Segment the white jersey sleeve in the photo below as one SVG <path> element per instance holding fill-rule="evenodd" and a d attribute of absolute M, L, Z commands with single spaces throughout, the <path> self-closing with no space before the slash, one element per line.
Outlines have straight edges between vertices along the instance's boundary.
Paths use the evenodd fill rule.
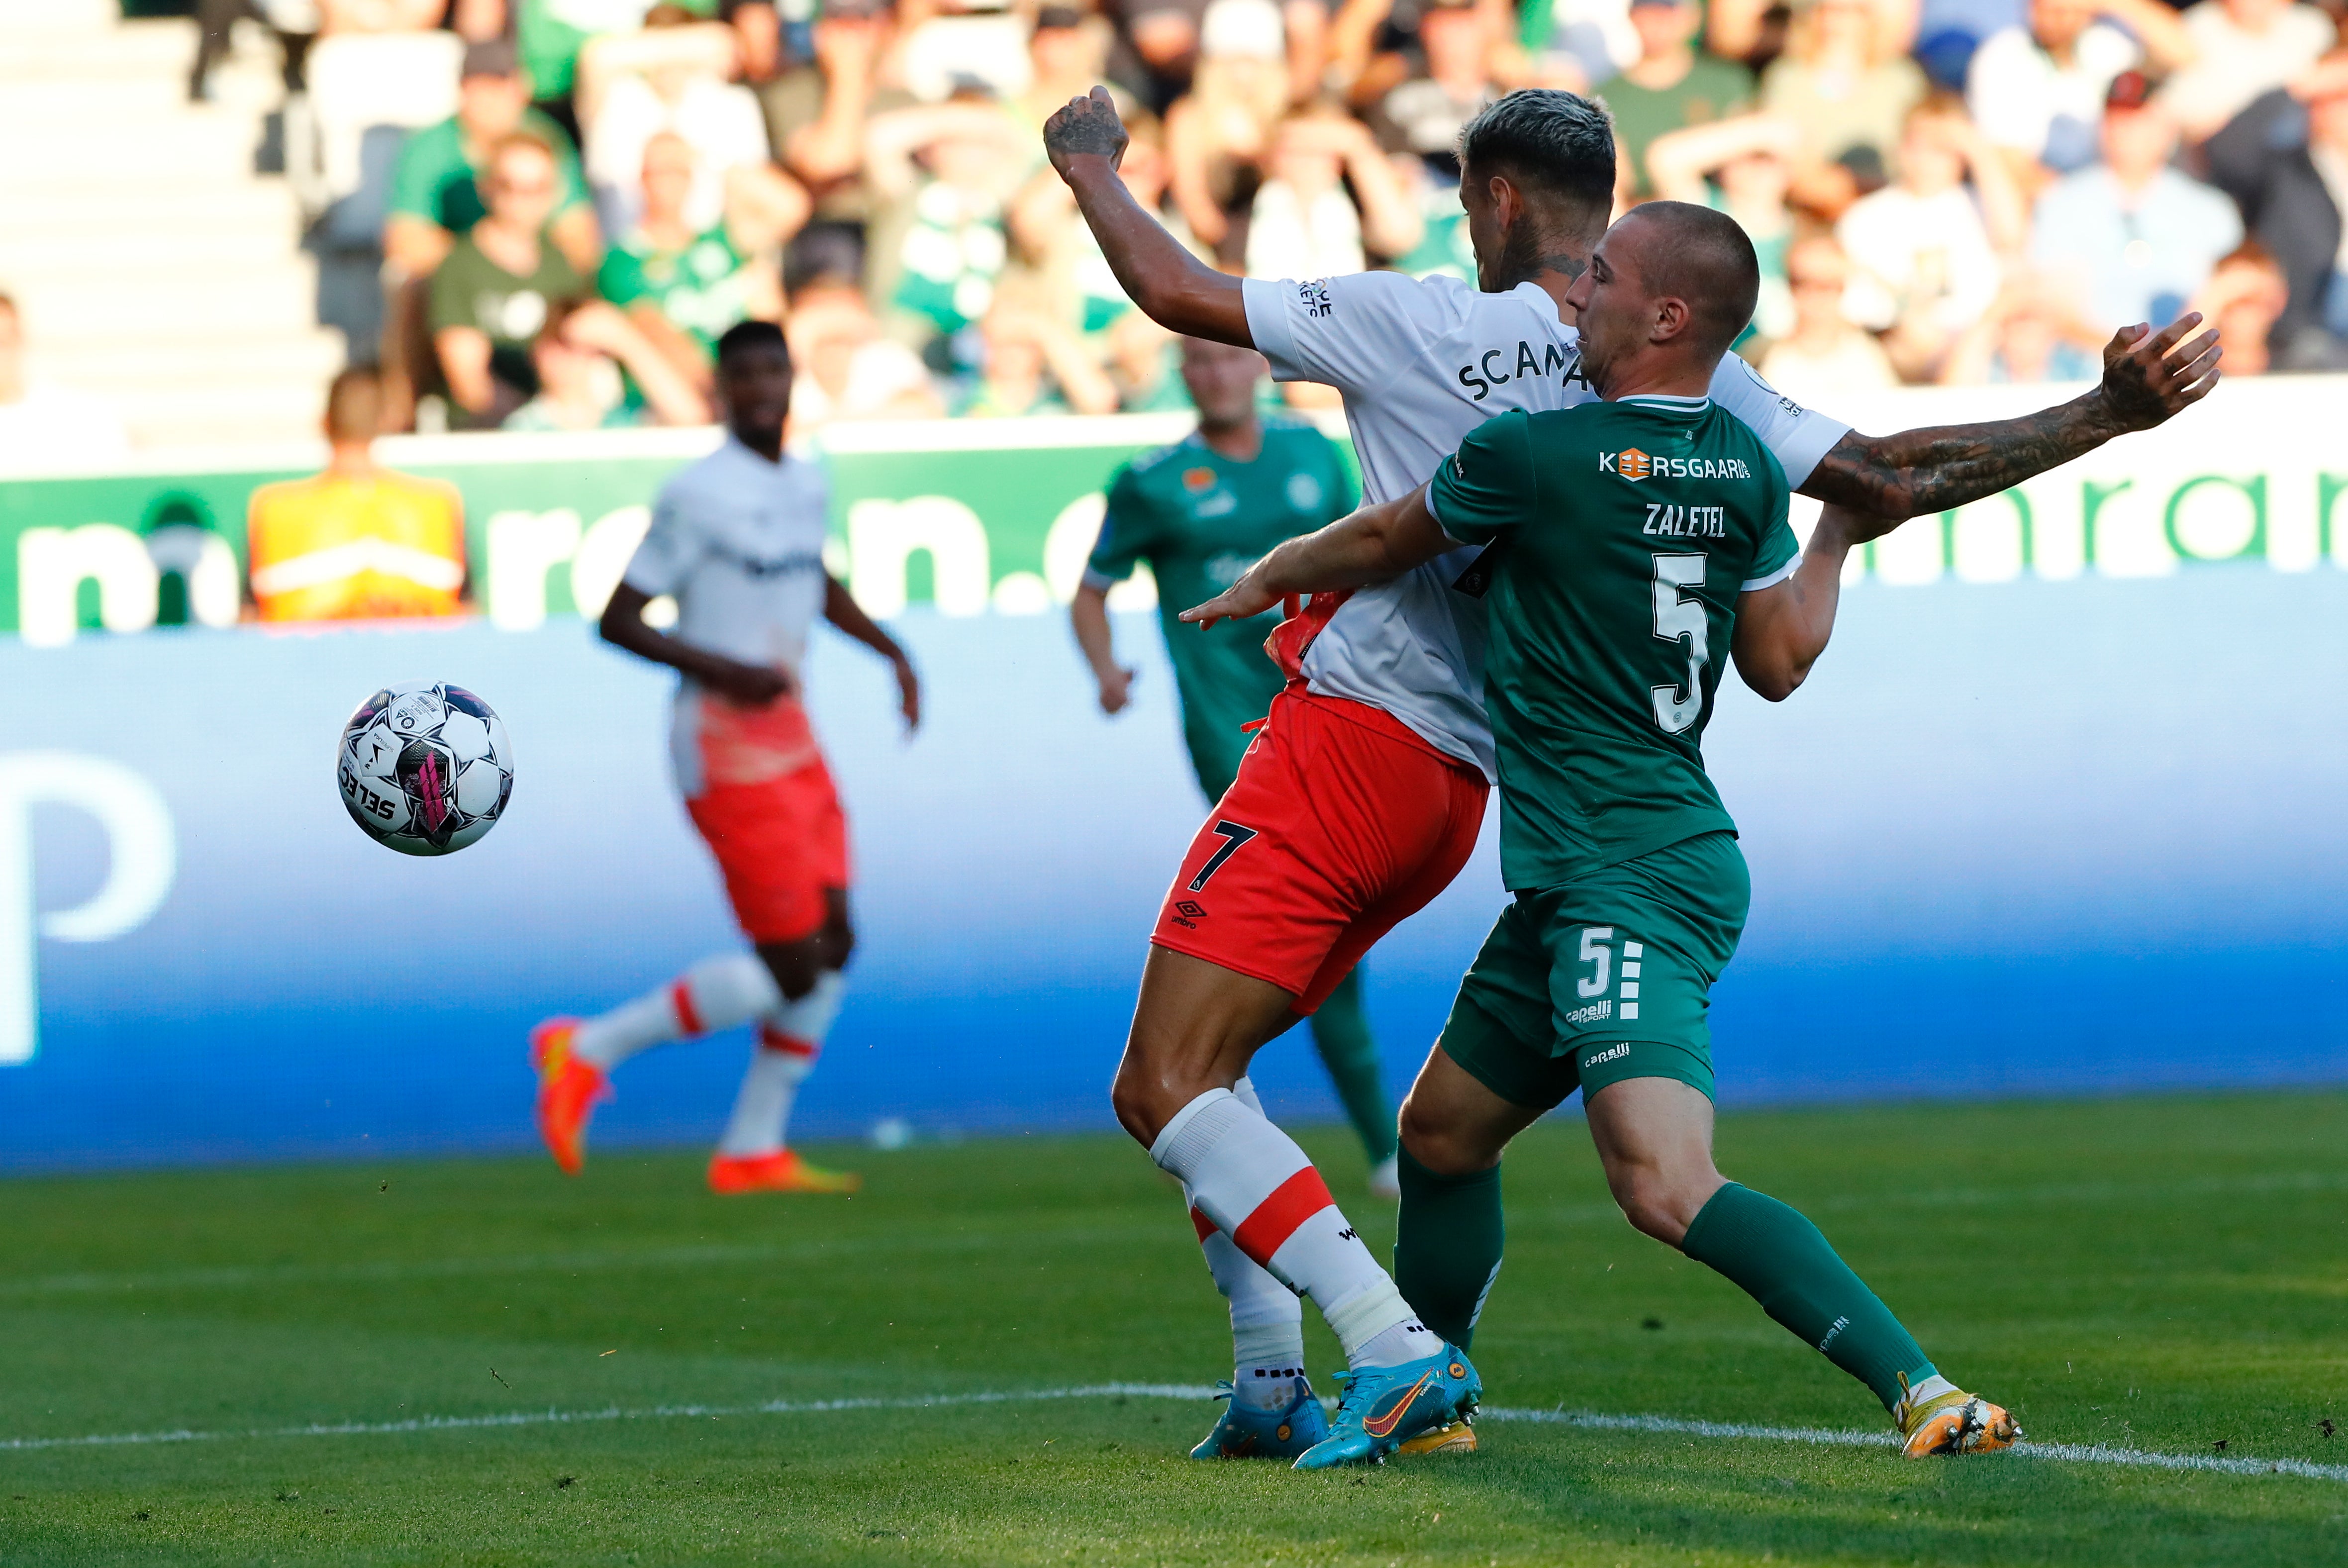
<path fill-rule="evenodd" d="M 1306 281 L 1248 279 L 1242 283 L 1242 298 L 1253 344 L 1270 361 L 1275 380 L 1320 382 L 1336 387 L 1350 397 L 1367 397 L 1392 384 L 1402 367 L 1416 364 L 1428 344 L 1460 316 L 1464 307 L 1450 296 L 1464 287 L 1454 278 L 1416 280 L 1397 272 L 1368 272 Z"/>
<path fill-rule="evenodd" d="M 1773 389 L 1746 360 L 1733 354 L 1724 356 L 1710 385 L 1710 396 L 1718 405 L 1749 427 L 1776 455 L 1786 474 L 1789 489 L 1797 489 L 1807 480 L 1821 459 L 1852 427 L 1807 408 Z"/>
<path fill-rule="evenodd" d="M 706 541 L 694 523 L 684 480 L 694 472 L 690 469 L 665 485 L 657 495 L 647 531 L 623 573 L 623 583 L 653 598 L 675 593 L 683 586 L 704 553 Z"/>

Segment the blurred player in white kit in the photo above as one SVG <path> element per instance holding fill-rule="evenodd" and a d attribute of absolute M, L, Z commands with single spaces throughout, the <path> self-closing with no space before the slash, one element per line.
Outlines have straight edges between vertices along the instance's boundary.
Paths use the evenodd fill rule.
<path fill-rule="evenodd" d="M 582 1168 L 587 1124 L 616 1067 L 645 1048 L 756 1022 L 758 1041 L 707 1174 L 714 1191 L 853 1191 L 860 1179 L 812 1166 L 786 1145 L 786 1124 L 798 1088 L 812 1068 L 844 995 L 843 969 L 852 948 L 846 820 L 803 705 L 801 676 L 810 629 L 819 616 L 891 662 L 908 730 L 920 722 L 920 680 L 901 646 L 868 617 L 822 563 L 829 493 L 821 469 L 782 449 L 794 370 L 781 331 L 770 323 L 744 321 L 718 341 L 716 378 L 729 428 L 723 447 L 667 480 L 648 531 L 602 616 L 600 633 L 609 643 L 679 671 L 672 733 L 673 765 L 691 817 L 716 860 L 739 924 L 756 950 L 705 958 L 673 982 L 594 1018 L 550 1018 L 531 1033 L 539 1130 L 559 1166 L 573 1175 Z M 678 606 L 672 633 L 646 624 L 646 605 L 665 594 Z"/>

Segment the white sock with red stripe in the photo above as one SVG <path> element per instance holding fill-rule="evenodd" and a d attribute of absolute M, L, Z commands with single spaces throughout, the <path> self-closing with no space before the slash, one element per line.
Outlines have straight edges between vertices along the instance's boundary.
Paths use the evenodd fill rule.
<path fill-rule="evenodd" d="M 1228 1300 L 1234 1343 L 1234 1398 L 1244 1407 L 1271 1411 L 1283 1410 L 1293 1402 L 1303 1377 L 1303 1303 L 1297 1295 L 1243 1253 L 1196 1205 L 1193 1193 L 1186 1186 L 1185 1198 L 1207 1262 L 1219 1291 Z M 1232 1094 L 1261 1115 L 1262 1107 L 1250 1080 L 1242 1077 L 1233 1087 Z"/>
<path fill-rule="evenodd" d="M 765 964 L 751 953 L 733 953 L 703 960 L 675 981 L 580 1025 L 572 1048 L 579 1057 L 607 1071 L 647 1047 L 736 1026 L 783 1005 L 781 995 Z"/>
<path fill-rule="evenodd" d="M 1184 1182 L 1197 1207 L 1250 1258 L 1319 1305 L 1354 1367 L 1391 1365 L 1440 1353 L 1443 1341 L 1423 1326 L 1337 1208 L 1323 1181 L 1295 1142 L 1230 1090 L 1214 1089 L 1195 1099 L 1169 1121 L 1150 1150 L 1154 1161 Z"/>
<path fill-rule="evenodd" d="M 757 1046 L 740 1086 L 731 1117 L 717 1147 L 718 1155 L 730 1158 L 749 1158 L 775 1153 L 785 1147 L 787 1125 L 798 1086 L 813 1069 L 844 994 L 844 978 L 838 971 L 826 971 L 806 995 L 773 1007 L 760 1022 Z"/>

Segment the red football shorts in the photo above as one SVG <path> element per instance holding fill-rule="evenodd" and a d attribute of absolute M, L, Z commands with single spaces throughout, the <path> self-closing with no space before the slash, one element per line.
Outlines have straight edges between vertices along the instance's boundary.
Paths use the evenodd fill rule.
<path fill-rule="evenodd" d="M 1438 752 L 1385 711 L 1344 699 L 1310 694 L 1297 682 L 1278 696 L 1231 787 L 1195 838 L 1161 908 L 1152 942 L 1292 992 L 1299 1013 L 1312 1014 L 1377 941 L 1446 888 L 1471 855 L 1489 789 L 1478 769 Z"/>
<path fill-rule="evenodd" d="M 712 701 L 703 703 L 699 737 L 705 786 L 686 803 L 692 819 L 716 859 L 740 926 L 756 944 L 786 944 L 806 939 L 822 927 L 829 914 L 828 892 L 850 885 L 846 824 L 832 779 L 797 702 L 787 698 L 765 710 L 746 710 Z"/>

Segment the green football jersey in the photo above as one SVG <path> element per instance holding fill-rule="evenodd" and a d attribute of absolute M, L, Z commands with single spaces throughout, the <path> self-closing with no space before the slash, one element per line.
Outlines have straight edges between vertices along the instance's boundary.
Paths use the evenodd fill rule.
<path fill-rule="evenodd" d="M 1473 431 L 1429 484 L 1428 507 L 1451 538 L 1491 546 L 1468 575 L 1488 582 L 1489 629 L 1485 697 L 1496 736 L 1502 796 L 1501 870 L 1510 890 L 1550 887 L 1698 834 L 1735 828 L 1704 769 L 1699 744 L 1730 644 L 1738 594 L 1788 576 L 1799 552 L 1787 521 L 1788 485 L 1778 461 L 1749 428 L 1705 398 L 1647 397 L 1495 417 Z"/>
<path fill-rule="evenodd" d="M 1176 676 L 1187 745 L 1202 788 L 1212 800 L 1230 786 L 1250 738 L 1240 727 L 1265 716 L 1284 678 L 1262 648 L 1279 612 L 1245 622 L 1224 622 L 1204 631 L 1179 622 L 1176 615 L 1228 588 L 1255 560 L 1286 539 L 1319 528 L 1353 510 L 1356 491 L 1339 449 L 1309 422 L 1267 415 L 1260 453 L 1249 463 L 1215 453 L 1198 435 L 1134 459 L 1111 480 L 1100 535 L 1088 564 L 1087 580 L 1098 587 L 1122 580 L 1146 561 L 1156 582 L 1161 624 Z"/>

